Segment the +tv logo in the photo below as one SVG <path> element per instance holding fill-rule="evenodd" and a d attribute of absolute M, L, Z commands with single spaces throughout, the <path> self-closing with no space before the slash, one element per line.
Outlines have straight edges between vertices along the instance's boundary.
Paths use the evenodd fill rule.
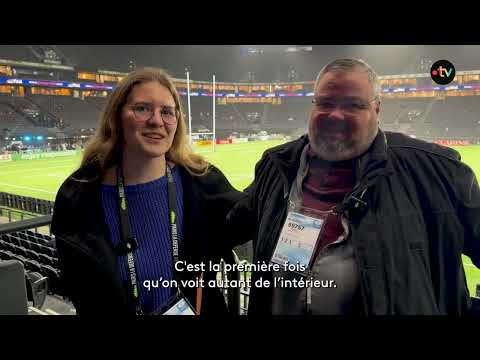
<path fill-rule="evenodd" d="M 434 82 L 438 84 L 444 85 L 448 84 L 454 80 L 456 72 L 455 68 L 452 63 L 446 60 L 440 60 L 435 62 L 432 66 L 430 71 L 431 77 Z"/>

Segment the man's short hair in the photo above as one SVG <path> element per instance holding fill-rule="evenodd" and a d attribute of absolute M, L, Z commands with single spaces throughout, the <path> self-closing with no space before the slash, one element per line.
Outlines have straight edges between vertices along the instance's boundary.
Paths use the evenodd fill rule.
<path fill-rule="evenodd" d="M 316 89 L 319 82 L 324 75 L 329 72 L 337 72 L 344 73 L 356 71 L 365 72 L 368 76 L 368 80 L 372 87 L 374 95 L 380 101 L 381 90 L 381 86 L 377 74 L 369 64 L 364 61 L 360 59 L 352 58 L 343 58 L 341 59 L 337 59 L 329 63 L 322 68 L 319 73 L 316 79 L 314 89 Z"/>

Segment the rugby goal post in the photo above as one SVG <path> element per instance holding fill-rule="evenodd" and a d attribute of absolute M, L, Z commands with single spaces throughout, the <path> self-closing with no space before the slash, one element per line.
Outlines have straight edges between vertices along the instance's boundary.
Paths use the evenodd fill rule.
<path fill-rule="evenodd" d="M 211 135 L 212 139 L 204 139 L 199 141 L 203 141 L 205 142 L 203 144 L 200 142 L 199 145 L 205 145 L 209 145 L 208 141 L 211 141 L 213 151 L 215 151 L 216 137 L 215 128 L 216 130 L 216 106 L 215 102 L 216 98 L 215 85 L 215 75 L 213 75 L 212 84 L 213 91 L 212 94 L 212 104 L 213 108 L 212 115 L 213 120 L 212 123 L 212 132 L 199 132 L 193 133 L 192 130 L 191 104 L 190 99 L 191 94 L 190 93 L 190 78 L 188 70 L 186 74 L 187 76 L 187 99 L 188 109 L 189 131 L 189 142 L 190 146 L 193 146 L 193 136 L 198 137 L 203 137 Z"/>

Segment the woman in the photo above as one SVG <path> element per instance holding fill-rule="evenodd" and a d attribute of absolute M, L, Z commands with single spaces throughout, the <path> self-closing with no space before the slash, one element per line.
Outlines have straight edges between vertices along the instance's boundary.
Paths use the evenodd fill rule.
<path fill-rule="evenodd" d="M 192 153 L 187 143 L 186 126 L 178 94 L 170 76 L 160 69 L 142 69 L 132 73 L 121 81 L 109 99 L 97 132 L 85 149 L 80 168 L 65 181 L 57 194 L 52 222 L 52 231 L 55 235 L 65 292 L 75 306 L 78 314 L 161 314 L 174 312 L 177 308 L 172 306 L 179 301 L 188 313 L 205 314 L 223 312 L 225 307 L 220 289 L 207 287 L 208 280 L 215 279 L 215 274 L 208 271 L 210 261 L 217 262 L 225 249 L 222 244 L 226 243 L 222 231 L 226 214 L 243 195 L 234 189 L 222 173 L 198 155 Z M 182 286 L 182 280 L 199 280 L 196 285 Z M 189 269 L 186 264 L 194 265 Z"/>

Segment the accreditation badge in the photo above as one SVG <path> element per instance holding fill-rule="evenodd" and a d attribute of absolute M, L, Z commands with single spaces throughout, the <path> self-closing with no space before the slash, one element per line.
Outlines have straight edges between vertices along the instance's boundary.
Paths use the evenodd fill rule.
<path fill-rule="evenodd" d="M 314 254 L 319 236 L 326 218 L 326 216 L 320 212 L 310 208 L 301 207 L 299 210 L 288 212 L 287 217 L 278 240 L 272 257 L 271 262 L 281 265 L 286 265 L 286 263 L 302 265 L 305 268 L 309 268 Z"/>
<path fill-rule="evenodd" d="M 160 309 L 155 311 L 150 315 L 197 315 L 194 309 L 183 294 L 178 290 L 173 297 L 169 300 L 167 304 Z"/>
<path fill-rule="evenodd" d="M 193 309 L 184 297 L 181 297 L 178 301 L 173 304 L 167 311 L 162 314 L 164 315 L 196 315 Z"/>

